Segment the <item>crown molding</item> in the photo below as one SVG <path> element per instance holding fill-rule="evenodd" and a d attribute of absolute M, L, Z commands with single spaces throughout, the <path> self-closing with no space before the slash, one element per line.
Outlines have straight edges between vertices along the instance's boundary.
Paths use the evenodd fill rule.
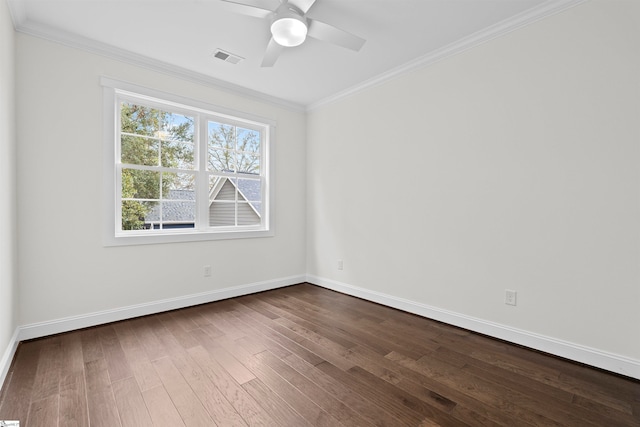
<path fill-rule="evenodd" d="M 8 2 L 16 31 L 74 48 L 134 65 L 153 71 L 179 78 L 196 83 L 214 87 L 224 91 L 278 107 L 300 112 L 305 112 L 305 106 L 231 83 L 177 66 L 103 43 L 81 37 L 44 25 L 31 22 L 25 19 L 24 8 L 19 0 L 12 0 Z"/>
<path fill-rule="evenodd" d="M 547 0 L 546 2 L 477 32 L 455 42 L 431 52 L 356 85 L 316 102 L 310 104 L 306 107 L 307 112 L 333 103 L 370 88 L 380 85 L 416 70 L 430 65 L 473 48 L 479 45 L 504 35 L 542 19 L 589 1 L 590 0 Z"/>
<path fill-rule="evenodd" d="M 55 42 L 67 46 L 132 64 L 137 66 L 197 83 L 215 87 L 230 93 L 294 111 L 310 111 L 330 104 L 409 73 L 417 69 L 425 67 L 499 37 L 547 17 L 589 1 L 590 0 L 548 0 L 540 5 L 486 28 L 471 35 L 406 63 L 349 88 L 307 105 L 296 103 L 228 82 L 161 61 L 127 51 L 123 49 L 81 37 L 43 25 L 28 21 L 23 0 L 7 0 L 10 12 L 16 31 Z"/>
<path fill-rule="evenodd" d="M 14 27 L 17 31 L 20 26 L 23 25 L 26 20 L 26 10 L 23 2 L 18 0 L 8 0 L 6 1 L 9 11 Z"/>

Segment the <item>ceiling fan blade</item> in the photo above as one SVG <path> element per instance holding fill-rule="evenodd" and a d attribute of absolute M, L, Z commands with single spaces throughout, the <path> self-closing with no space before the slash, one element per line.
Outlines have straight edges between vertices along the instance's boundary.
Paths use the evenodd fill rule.
<path fill-rule="evenodd" d="M 297 8 L 303 13 L 301 14 L 306 14 L 316 1 L 317 0 L 288 0 L 288 3 L 291 4 Z"/>
<path fill-rule="evenodd" d="M 230 11 L 249 16 L 260 18 L 265 18 L 280 6 L 280 0 L 221 0 L 227 7 Z"/>
<path fill-rule="evenodd" d="M 333 26 L 320 21 L 309 19 L 308 31 L 308 35 L 319 40 L 326 41 L 358 52 L 364 44 L 366 40 Z"/>
<path fill-rule="evenodd" d="M 284 49 L 284 47 L 275 42 L 275 41 L 272 37 L 268 45 L 262 62 L 261 67 L 272 67 Z"/>

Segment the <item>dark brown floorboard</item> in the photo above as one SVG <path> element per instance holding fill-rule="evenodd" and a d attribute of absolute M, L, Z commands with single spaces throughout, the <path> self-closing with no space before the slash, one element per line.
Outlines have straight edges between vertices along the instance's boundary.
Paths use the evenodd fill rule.
<path fill-rule="evenodd" d="M 619 376 L 308 284 L 299 285 L 20 343 L 0 396 L 0 419 L 21 420 L 21 426 L 187 426 L 272 426 L 276 427 L 323 426 L 573 426 L 640 427 L 640 381 Z"/>

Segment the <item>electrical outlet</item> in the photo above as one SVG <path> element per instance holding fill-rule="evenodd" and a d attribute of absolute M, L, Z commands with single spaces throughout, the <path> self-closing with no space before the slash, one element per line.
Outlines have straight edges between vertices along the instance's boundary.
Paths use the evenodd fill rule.
<path fill-rule="evenodd" d="M 343 270 L 344 264 L 343 265 L 343 260 L 338 260 L 337 263 L 337 269 L 339 270 Z"/>
<path fill-rule="evenodd" d="M 203 267 L 203 273 L 204 277 L 210 277 L 212 273 L 212 269 L 210 265 L 207 265 Z"/>
<path fill-rule="evenodd" d="M 506 289 L 505 292 L 505 304 L 509 305 L 516 306 L 517 298 L 517 292 L 513 290 Z"/>

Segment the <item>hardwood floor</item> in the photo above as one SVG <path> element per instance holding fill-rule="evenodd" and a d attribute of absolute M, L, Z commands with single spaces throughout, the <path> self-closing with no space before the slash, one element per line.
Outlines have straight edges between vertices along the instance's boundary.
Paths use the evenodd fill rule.
<path fill-rule="evenodd" d="M 306 284 L 285 288 L 21 343 L 0 396 L 0 420 L 21 420 L 21 427 L 52 426 L 335 426 L 640 426 L 640 382 L 579 365 L 433 321 Z"/>

